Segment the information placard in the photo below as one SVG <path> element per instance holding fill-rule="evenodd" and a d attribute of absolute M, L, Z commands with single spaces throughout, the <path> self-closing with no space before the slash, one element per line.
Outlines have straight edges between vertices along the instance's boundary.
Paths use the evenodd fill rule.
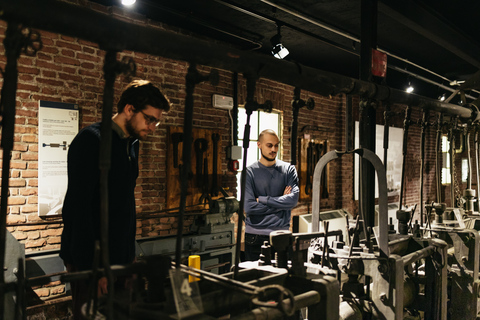
<path fill-rule="evenodd" d="M 38 119 L 39 119 L 38 162 L 38 212 L 40 216 L 60 215 L 67 187 L 67 153 L 71 142 L 78 132 L 79 122 L 79 108 L 77 104 L 44 101 L 40 101 Z"/>

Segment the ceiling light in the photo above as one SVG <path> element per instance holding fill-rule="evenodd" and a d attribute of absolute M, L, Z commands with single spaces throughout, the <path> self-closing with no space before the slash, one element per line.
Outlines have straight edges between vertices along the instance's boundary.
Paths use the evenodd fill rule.
<path fill-rule="evenodd" d="M 272 46 L 272 51 L 271 51 L 274 57 L 278 59 L 282 59 L 286 57 L 289 53 L 288 49 L 281 43 L 281 37 L 280 30 L 281 26 L 277 24 L 277 34 L 273 36 L 270 40 L 273 47 Z"/>
<path fill-rule="evenodd" d="M 409 84 L 405 91 L 408 93 L 412 93 L 414 91 L 414 87 L 409 83 Z"/>
<path fill-rule="evenodd" d="M 122 5 L 126 6 L 130 6 L 134 4 L 137 1 L 135 0 L 121 0 Z"/>

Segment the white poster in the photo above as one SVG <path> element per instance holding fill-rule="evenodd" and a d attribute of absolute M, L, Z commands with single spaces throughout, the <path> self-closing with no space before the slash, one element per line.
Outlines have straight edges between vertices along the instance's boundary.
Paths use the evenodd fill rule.
<path fill-rule="evenodd" d="M 401 128 L 389 127 L 389 139 L 387 159 L 387 172 L 386 170 L 388 195 L 391 196 L 399 194 L 401 182 L 402 167 L 403 159 L 403 129 Z M 376 153 L 382 162 L 384 162 L 383 133 L 384 129 L 384 125 L 376 125 Z M 359 156 L 355 153 L 355 176 L 354 180 L 355 194 L 355 200 L 359 200 L 358 188 Z M 355 148 L 359 148 L 359 124 L 357 120 L 355 123 Z M 377 177 L 375 173 L 375 198 L 378 198 Z"/>
<path fill-rule="evenodd" d="M 79 108 L 77 104 L 44 101 L 40 101 L 38 119 L 39 119 L 38 186 L 38 211 L 40 216 L 48 216 L 61 214 L 64 199 L 67 187 L 67 159 L 68 149 L 71 142 L 78 132 L 79 122 Z"/>

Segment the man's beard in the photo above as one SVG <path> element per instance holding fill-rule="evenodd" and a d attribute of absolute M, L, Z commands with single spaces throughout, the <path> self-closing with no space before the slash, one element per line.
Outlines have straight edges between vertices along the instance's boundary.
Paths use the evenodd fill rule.
<path fill-rule="evenodd" d="M 126 129 L 130 137 L 133 137 L 135 139 L 139 139 L 139 140 L 143 139 L 140 134 L 132 125 L 132 121 L 130 120 L 128 120 L 126 124 Z"/>
<path fill-rule="evenodd" d="M 263 152 L 264 151 L 261 151 L 262 157 L 266 160 L 270 162 L 276 161 L 275 160 L 276 156 L 272 158 L 267 157 Z"/>

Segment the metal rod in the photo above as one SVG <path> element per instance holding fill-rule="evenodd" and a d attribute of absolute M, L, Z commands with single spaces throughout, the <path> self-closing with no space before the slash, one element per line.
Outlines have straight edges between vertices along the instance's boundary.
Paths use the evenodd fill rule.
<path fill-rule="evenodd" d="M 256 83 L 256 79 L 251 76 L 247 76 L 247 94 L 245 108 L 246 113 L 247 117 L 244 129 L 243 148 L 243 163 L 241 175 L 241 181 L 240 190 L 241 194 L 238 213 L 237 230 L 236 251 L 235 258 L 234 275 L 234 279 L 238 279 L 238 272 L 239 268 L 238 265 L 240 261 L 241 238 L 242 232 L 243 223 L 245 219 L 244 212 L 245 191 L 246 181 L 246 174 L 247 158 L 250 139 L 250 118 L 255 108 L 255 103 L 254 98 Z"/>
<path fill-rule="evenodd" d="M 112 43 L 122 44 L 126 50 L 132 50 L 156 55 L 172 59 L 187 61 L 240 73 L 249 73 L 256 76 L 271 79 L 326 96 L 345 93 L 354 95 L 358 94 L 373 99 L 401 103 L 446 113 L 457 115 L 462 118 L 469 118 L 473 115 L 471 110 L 461 106 L 419 96 L 366 81 L 359 80 L 305 66 L 299 67 L 297 63 L 275 59 L 271 57 L 253 52 L 248 52 L 171 32 L 139 25 L 116 19 L 111 16 L 72 4 L 51 0 L 38 1 L 34 0 L 18 0 L 14 1 L 0 0 L 0 5 L 3 13 L 2 18 L 8 21 L 14 19 L 22 21 L 33 27 L 82 38 L 99 44 Z M 158 39 L 162 39 L 162 45 L 158 45 Z"/>
<path fill-rule="evenodd" d="M 182 154 L 182 160 L 183 164 L 181 172 L 181 188 L 180 209 L 178 217 L 178 226 L 176 243 L 175 258 L 176 263 L 181 264 L 182 246 L 183 224 L 183 220 L 185 212 L 188 187 L 188 171 L 191 166 L 191 155 L 192 137 L 193 125 L 194 89 L 197 82 L 196 78 L 198 74 L 195 63 L 190 63 L 186 78 L 186 92 L 185 103 L 183 137 L 184 135 Z"/>

